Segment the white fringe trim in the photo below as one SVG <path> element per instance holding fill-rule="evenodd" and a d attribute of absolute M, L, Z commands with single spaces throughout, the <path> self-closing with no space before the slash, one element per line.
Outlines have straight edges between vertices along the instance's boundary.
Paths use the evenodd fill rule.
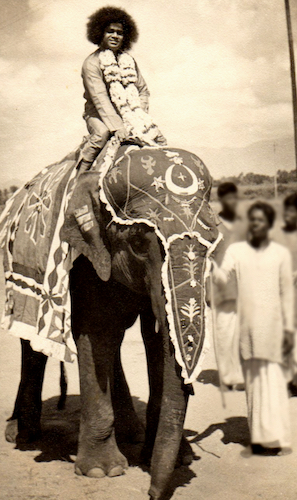
<path fill-rule="evenodd" d="M 25 340 L 29 340 L 31 346 L 34 351 L 42 352 L 44 354 L 49 357 L 53 357 L 58 360 L 63 362 L 67 361 L 74 362 L 77 357 L 76 353 L 71 351 L 66 344 L 61 344 L 48 338 L 42 337 L 36 333 L 36 327 L 14 320 L 9 328 L 7 323 L 9 320 L 10 316 L 3 316 L 1 327 L 13 336 Z"/>

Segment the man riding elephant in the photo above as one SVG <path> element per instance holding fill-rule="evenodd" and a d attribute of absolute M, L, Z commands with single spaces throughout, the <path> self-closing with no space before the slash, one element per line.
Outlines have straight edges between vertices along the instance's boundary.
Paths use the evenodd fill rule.
<path fill-rule="evenodd" d="M 157 143 L 165 146 L 166 141 L 156 125 L 148 114 L 149 104 L 149 92 L 145 81 L 134 59 L 127 52 L 138 37 L 138 31 L 135 23 L 131 16 L 121 9 L 112 7 L 104 7 L 94 13 L 89 19 L 87 30 L 88 40 L 98 46 L 97 50 L 85 59 L 82 69 L 82 77 L 85 90 L 84 97 L 86 99 L 84 117 L 90 134 L 82 152 L 81 170 L 88 170 L 110 137 L 114 135 L 121 141 L 131 138 L 137 139 L 144 143 Z"/>

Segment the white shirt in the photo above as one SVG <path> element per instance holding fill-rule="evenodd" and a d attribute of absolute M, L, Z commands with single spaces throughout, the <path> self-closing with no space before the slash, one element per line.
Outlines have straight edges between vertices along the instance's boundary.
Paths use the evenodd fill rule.
<path fill-rule="evenodd" d="M 294 318 L 292 267 L 290 252 L 283 246 L 270 240 L 268 247 L 257 249 L 246 242 L 232 243 L 228 248 L 224 258 L 221 267 L 214 270 L 215 281 L 227 283 L 230 275 L 235 271 L 238 289 L 238 317 L 240 332 L 240 348 L 243 359 L 257 358 L 282 363 L 282 352 L 283 332 L 285 328 L 293 331 L 293 316 Z"/>

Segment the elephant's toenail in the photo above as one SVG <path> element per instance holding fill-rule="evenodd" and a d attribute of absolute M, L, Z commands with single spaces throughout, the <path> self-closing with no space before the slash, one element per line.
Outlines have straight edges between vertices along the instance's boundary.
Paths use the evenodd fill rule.
<path fill-rule="evenodd" d="M 105 477 L 105 472 L 100 468 L 96 467 L 91 469 L 87 472 L 87 476 L 93 478 L 101 478 Z"/>
<path fill-rule="evenodd" d="M 82 476 L 83 475 L 81 469 L 80 468 L 76 466 L 75 468 L 75 472 L 77 475 Z"/>
<path fill-rule="evenodd" d="M 123 467 L 119 465 L 120 466 L 116 466 L 111 469 L 108 474 L 109 477 L 113 477 L 122 475 L 124 471 Z"/>

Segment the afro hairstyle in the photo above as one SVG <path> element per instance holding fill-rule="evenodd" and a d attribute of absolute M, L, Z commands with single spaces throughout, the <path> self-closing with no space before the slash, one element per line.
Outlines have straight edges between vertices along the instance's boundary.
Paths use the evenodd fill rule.
<path fill-rule="evenodd" d="M 275 210 L 274 209 L 270 204 L 260 201 L 253 203 L 250 207 L 248 211 L 248 218 L 250 218 L 252 214 L 255 210 L 260 210 L 265 216 L 268 222 L 270 229 L 273 225 L 275 220 L 276 214 Z"/>
<path fill-rule="evenodd" d="M 102 41 L 106 28 L 112 23 L 119 23 L 123 25 L 124 36 L 121 51 L 129 50 L 132 44 L 136 42 L 138 38 L 138 30 L 136 24 L 131 16 L 127 12 L 122 9 L 114 7 L 103 7 L 90 16 L 87 25 L 87 39 L 94 44 L 99 46 Z"/>
<path fill-rule="evenodd" d="M 217 194 L 219 198 L 221 198 L 230 193 L 235 194 L 238 192 L 237 186 L 232 182 L 225 182 L 218 185 Z"/>
<path fill-rule="evenodd" d="M 297 192 L 286 197 L 284 201 L 284 207 L 294 207 L 297 211 Z"/>

